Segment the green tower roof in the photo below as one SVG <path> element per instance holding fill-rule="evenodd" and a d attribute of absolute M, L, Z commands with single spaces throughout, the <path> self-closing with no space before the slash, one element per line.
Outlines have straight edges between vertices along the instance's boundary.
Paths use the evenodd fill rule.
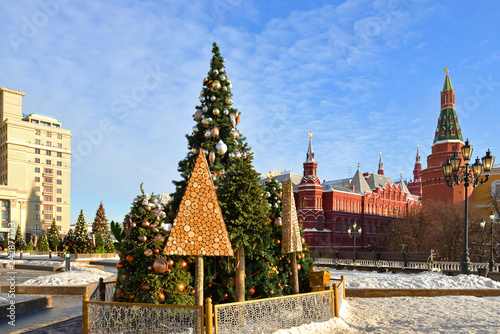
<path fill-rule="evenodd" d="M 461 130 L 456 112 L 454 108 L 454 103 L 447 102 L 443 102 L 442 106 L 436 130 L 433 144 L 437 144 L 447 142 L 462 142 L 463 144 L 463 139 Z M 444 94 L 447 101 L 454 100 L 454 93 L 451 82 L 449 76 L 447 68 L 445 68 L 446 72 L 446 76 L 444 85 L 443 90 L 440 94 Z"/>
<path fill-rule="evenodd" d="M 453 88 L 449 77 L 448 70 L 449 69 L 445 68 L 446 72 L 446 76 L 443 88 L 443 91 L 449 90 L 453 90 Z"/>

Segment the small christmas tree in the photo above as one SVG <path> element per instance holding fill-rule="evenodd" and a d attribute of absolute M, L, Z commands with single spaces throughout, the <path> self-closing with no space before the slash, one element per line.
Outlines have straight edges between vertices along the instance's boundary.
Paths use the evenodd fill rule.
<path fill-rule="evenodd" d="M 85 221 L 85 218 L 83 214 L 83 210 L 82 209 L 79 215 L 75 229 L 68 241 L 65 244 L 71 253 L 91 253 L 93 250 L 93 245 L 87 230 L 87 225 Z"/>
<path fill-rule="evenodd" d="M 113 240 L 110 232 L 106 236 L 106 238 L 104 244 L 104 249 L 106 253 L 115 253 L 115 248 L 113 242 Z"/>
<path fill-rule="evenodd" d="M 47 237 L 49 245 L 51 250 L 54 251 L 60 250 L 61 246 L 61 240 L 58 228 L 55 219 L 54 219 L 47 233 Z"/>
<path fill-rule="evenodd" d="M 27 246 L 25 241 L 23 237 L 21 231 L 21 227 L 19 223 L 16 230 L 16 231 L 14 243 L 15 243 L 15 249 L 18 250 L 26 250 Z"/>
<path fill-rule="evenodd" d="M 168 256 L 164 248 L 172 225 L 165 223 L 166 215 L 157 199 L 144 193 L 141 185 L 141 194 L 133 201 L 131 211 L 125 218 L 124 227 L 126 236 L 122 238 L 118 250 L 120 261 L 117 265 L 118 271 L 116 288 L 113 300 L 119 302 L 194 305 L 194 291 L 191 286 L 192 282 L 188 259 L 176 256 Z"/>
<path fill-rule="evenodd" d="M 94 234 L 94 239 L 95 237 L 94 244 L 96 252 L 105 252 L 104 247 L 104 238 L 102 233 L 98 232 L 97 234 Z"/>
<path fill-rule="evenodd" d="M 100 233 L 104 236 L 109 233 L 107 221 L 107 219 L 105 215 L 105 211 L 103 206 L 102 201 L 101 202 L 97 211 L 96 210 L 96 215 L 94 221 L 92 225 L 92 233 L 94 237 L 99 233 Z"/>
<path fill-rule="evenodd" d="M 38 245 L 38 251 L 44 252 L 48 252 L 50 249 L 49 243 L 46 234 L 43 234 Z"/>

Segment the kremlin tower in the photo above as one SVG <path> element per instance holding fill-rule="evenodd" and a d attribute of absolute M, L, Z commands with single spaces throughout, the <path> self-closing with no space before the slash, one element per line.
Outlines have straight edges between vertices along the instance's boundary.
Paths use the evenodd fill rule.
<path fill-rule="evenodd" d="M 303 164 L 303 176 L 299 185 L 298 186 L 298 211 L 297 211 L 299 222 L 302 222 L 302 228 L 315 228 L 322 231 L 324 227 L 323 202 L 322 204 L 323 188 L 319 179 L 317 176 L 317 163 L 314 158 L 314 154 L 312 146 L 312 133 L 309 131 L 309 142 L 308 151 L 306 156 L 306 160 Z"/>
<path fill-rule="evenodd" d="M 422 199 L 423 203 L 431 201 L 435 202 L 440 201 L 450 203 L 456 203 L 464 200 L 464 188 L 463 184 L 451 188 L 447 186 L 443 173 L 442 166 L 446 161 L 447 158 L 451 158 L 456 151 L 461 157 L 461 148 L 464 144 L 462 135 L 455 109 L 455 91 L 453 90 L 447 68 L 445 81 L 441 95 L 441 109 L 438 121 L 431 153 L 427 158 L 427 168 L 423 170 L 421 174 L 422 184 Z M 472 193 L 473 187 L 469 187 L 469 197 Z"/>
<path fill-rule="evenodd" d="M 412 182 L 411 180 L 408 184 L 408 190 L 409 190 L 411 194 L 416 195 L 420 197 L 422 196 L 422 186 L 421 177 L 422 171 L 421 160 L 419 152 L 419 146 L 417 143 L 417 151 L 416 160 L 413 172 L 414 178 Z"/>

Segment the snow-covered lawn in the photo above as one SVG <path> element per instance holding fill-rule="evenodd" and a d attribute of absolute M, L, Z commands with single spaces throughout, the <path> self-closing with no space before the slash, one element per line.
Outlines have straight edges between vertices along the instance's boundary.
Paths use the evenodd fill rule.
<path fill-rule="evenodd" d="M 340 318 L 334 318 L 326 322 L 309 324 L 286 330 L 278 330 L 274 334 L 290 334 L 367 333 L 500 333 L 500 297 L 445 296 L 447 297 L 403 297 L 381 298 L 348 298 L 343 304 L 340 314 Z M 473 275 L 468 276 L 462 275 L 451 277 L 436 273 L 408 274 L 398 274 L 355 271 L 341 271 L 331 270 L 333 279 L 344 275 L 347 288 L 437 289 L 441 288 L 450 289 L 467 289 L 500 288 L 500 283 L 486 278 Z"/>
<path fill-rule="evenodd" d="M 332 274 L 331 278 L 339 278 L 344 275 L 346 283 L 346 288 L 400 289 L 480 289 L 495 288 L 500 289 L 500 282 L 494 281 L 488 278 L 475 275 L 468 275 L 446 276 L 440 273 L 434 272 L 425 272 L 417 274 L 387 273 L 382 273 L 352 270 L 337 270 L 319 267 L 317 270 L 329 270 Z"/>
<path fill-rule="evenodd" d="M 31 279 L 28 280 L 20 285 L 35 286 L 79 286 L 86 285 L 98 282 L 100 277 L 107 279 L 116 276 L 115 273 L 94 268 L 84 263 L 71 262 L 71 270 L 68 272 L 63 272 Z M 30 263 L 37 262 L 35 261 L 30 261 Z M 46 262 L 45 260 L 40 262 Z"/>

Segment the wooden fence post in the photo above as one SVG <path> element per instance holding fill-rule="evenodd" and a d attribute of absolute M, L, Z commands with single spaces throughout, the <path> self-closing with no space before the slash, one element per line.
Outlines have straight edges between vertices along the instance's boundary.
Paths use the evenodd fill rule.
<path fill-rule="evenodd" d="M 102 277 L 100 278 L 99 279 L 99 296 L 100 296 L 99 300 L 102 301 L 106 301 L 106 290 L 104 282 Z"/>
<path fill-rule="evenodd" d="M 82 308 L 82 334 L 88 334 L 89 328 L 88 308 L 89 296 L 88 292 L 83 295 Z"/>
<path fill-rule="evenodd" d="M 334 312 L 334 317 L 339 318 L 340 311 L 339 308 L 339 302 L 338 287 L 336 283 L 335 282 L 333 286 L 334 298 L 334 305 L 335 303 Z"/>
<path fill-rule="evenodd" d="M 343 300 L 345 299 L 346 291 L 345 282 L 345 278 L 342 274 L 341 279 L 341 280 L 343 287 L 343 297 L 342 295 Z"/>
<path fill-rule="evenodd" d="M 213 314 L 212 309 L 213 311 L 212 301 L 210 297 L 209 297 L 205 299 L 205 316 L 206 316 L 205 320 L 206 334 L 213 334 Z"/>

